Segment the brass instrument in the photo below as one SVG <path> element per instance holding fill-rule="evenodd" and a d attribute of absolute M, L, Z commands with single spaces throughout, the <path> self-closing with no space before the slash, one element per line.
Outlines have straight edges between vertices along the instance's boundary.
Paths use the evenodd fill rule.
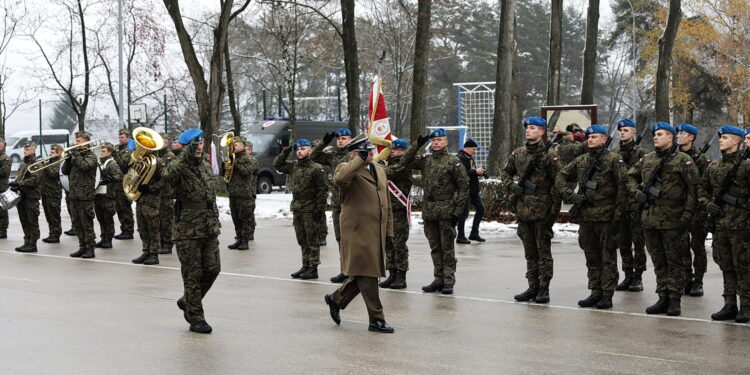
<path fill-rule="evenodd" d="M 74 150 L 83 151 L 100 147 L 105 143 L 105 139 L 95 139 L 63 149 L 59 155 L 42 158 L 39 159 L 28 167 L 29 173 L 36 173 L 47 168 L 60 165 L 69 158 L 69 153 Z"/>
<path fill-rule="evenodd" d="M 234 152 L 234 134 L 231 130 L 222 136 L 219 143 L 222 148 L 222 152 L 226 154 L 223 155 L 224 175 L 224 180 L 228 183 L 232 179 L 234 161 L 235 157 Z"/>
<path fill-rule="evenodd" d="M 157 158 L 152 152 L 159 150 L 165 147 L 165 143 L 162 137 L 155 131 L 149 128 L 143 127 L 139 127 L 133 130 L 132 134 L 136 144 L 136 148 L 132 153 L 128 171 L 123 177 L 123 186 L 125 194 L 132 201 L 136 201 L 142 193 L 138 191 L 138 186 L 148 184 L 157 168 Z"/>

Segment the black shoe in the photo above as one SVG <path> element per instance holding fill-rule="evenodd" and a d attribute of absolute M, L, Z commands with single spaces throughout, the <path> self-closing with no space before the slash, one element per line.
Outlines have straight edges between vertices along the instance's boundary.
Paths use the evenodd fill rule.
<path fill-rule="evenodd" d="M 75 229 L 71 229 L 69 230 L 64 232 L 65 235 L 72 236 L 77 236 L 77 231 L 73 230 Z"/>
<path fill-rule="evenodd" d="M 339 274 L 329 279 L 333 283 L 341 283 L 346 280 L 347 276 L 346 276 L 342 273 Z"/>
<path fill-rule="evenodd" d="M 657 302 L 651 306 L 647 307 L 645 311 L 648 314 L 663 314 L 667 312 L 670 304 L 669 302 L 669 298 L 665 296 L 660 296 Z"/>
<path fill-rule="evenodd" d="M 319 246 L 327 246 L 327 242 L 326 240 L 323 240 L 319 241 Z"/>
<path fill-rule="evenodd" d="M 719 321 L 732 320 L 736 318 L 738 314 L 738 310 L 737 305 L 733 304 L 725 304 L 720 311 L 715 313 L 711 314 L 711 318 L 714 320 Z"/>
<path fill-rule="evenodd" d="M 158 265 L 159 263 L 158 254 L 156 253 L 150 253 L 146 259 L 143 262 L 144 265 Z"/>
<path fill-rule="evenodd" d="M 442 291 L 444 284 L 434 281 L 427 285 L 422 287 L 422 290 L 429 293 L 434 292 Z"/>
<path fill-rule="evenodd" d="M 454 286 L 449 284 L 447 284 L 443 286 L 441 292 L 442 294 L 449 295 L 453 294 Z"/>
<path fill-rule="evenodd" d="M 190 322 L 187 315 L 187 308 L 186 303 L 183 297 L 182 297 L 177 300 L 177 305 L 179 309 L 183 311 L 183 316 L 186 321 L 186 322 L 190 323 Z"/>
<path fill-rule="evenodd" d="M 463 236 L 458 236 L 456 240 L 456 243 L 461 244 L 471 244 L 471 242 Z"/>
<path fill-rule="evenodd" d="M 163 254 L 164 255 L 168 254 L 172 254 L 173 252 L 171 247 L 169 248 L 164 248 L 160 250 L 159 249 L 159 254 Z"/>
<path fill-rule="evenodd" d="M 537 303 L 547 303 L 550 301 L 549 292 L 549 288 L 546 286 L 540 286 L 537 294 L 533 300 Z"/>
<path fill-rule="evenodd" d="M 133 263 L 138 264 L 143 264 L 145 260 L 149 257 L 149 253 L 144 251 L 140 256 L 132 260 Z"/>
<path fill-rule="evenodd" d="M 241 241 L 240 245 L 237 248 L 237 250 L 249 250 L 248 241 Z"/>
<path fill-rule="evenodd" d="M 639 292 L 643 291 L 642 277 L 640 275 L 637 275 L 633 276 L 632 282 L 628 289 L 629 291 L 634 292 Z"/>
<path fill-rule="evenodd" d="M 476 241 L 482 243 L 486 241 L 486 240 L 482 238 L 477 234 L 479 233 L 472 233 L 468 238 L 469 240 Z"/>
<path fill-rule="evenodd" d="M 612 295 L 602 295 L 600 300 L 595 305 L 597 309 L 609 309 L 613 307 L 612 299 Z"/>
<path fill-rule="evenodd" d="M 59 235 L 56 236 L 50 235 L 46 238 L 42 239 L 43 242 L 48 243 L 58 243 L 60 242 L 59 237 Z"/>
<path fill-rule="evenodd" d="M 338 305 L 334 302 L 332 295 L 328 294 L 324 295 L 324 299 L 326 303 L 329 307 L 329 312 L 332 319 L 339 326 L 341 321 L 340 316 L 340 309 Z"/>
<path fill-rule="evenodd" d="M 14 249 L 15 251 L 20 252 L 21 250 L 22 249 L 27 246 L 27 243 L 23 243 L 25 244 L 19 246 Z"/>
<path fill-rule="evenodd" d="M 406 275 L 406 271 L 400 271 L 396 270 L 396 278 L 390 286 L 391 289 L 404 289 L 407 287 L 405 275 Z"/>
<path fill-rule="evenodd" d="M 379 287 L 384 288 L 390 288 L 390 287 L 395 280 L 398 271 L 394 269 L 390 269 L 392 270 L 389 270 L 389 276 L 381 282 L 379 283 Z"/>
<path fill-rule="evenodd" d="M 597 303 L 602 299 L 602 295 L 600 294 L 596 294 L 592 292 L 592 294 L 586 298 L 578 301 L 578 305 L 581 307 L 587 308 L 596 306 Z"/>
<path fill-rule="evenodd" d="M 703 277 L 702 275 L 700 276 L 696 276 L 693 281 L 691 289 L 688 294 L 693 297 L 699 297 L 704 295 L 703 286 Z"/>
<path fill-rule="evenodd" d="M 210 334 L 212 331 L 212 327 L 204 320 L 202 320 L 191 324 L 189 330 L 192 332 L 203 334 Z"/>
<path fill-rule="evenodd" d="M 95 258 L 95 251 L 92 247 L 92 249 L 86 249 L 86 250 L 81 256 L 81 258 L 88 259 Z"/>
<path fill-rule="evenodd" d="M 373 323 L 370 323 L 368 327 L 368 331 L 380 332 L 381 333 L 393 333 L 395 330 L 391 327 L 384 321 L 377 321 Z"/>
<path fill-rule="evenodd" d="M 301 274 L 302 274 L 307 271 L 307 266 L 303 266 L 303 267 L 299 269 L 299 270 L 295 272 L 290 275 L 293 278 L 299 278 Z"/>
<path fill-rule="evenodd" d="M 742 306 L 740 309 L 739 313 L 736 315 L 735 322 L 740 323 L 746 323 L 750 322 L 750 307 L 748 306 Z"/>
<path fill-rule="evenodd" d="M 239 239 L 232 244 L 227 246 L 228 249 L 236 249 L 240 246 L 241 242 Z"/>
<path fill-rule="evenodd" d="M 680 304 L 681 302 L 681 298 L 679 297 L 670 297 L 669 302 L 669 306 L 667 311 L 667 315 L 670 316 L 677 316 L 681 315 L 681 308 Z"/>
<path fill-rule="evenodd" d="M 115 239 L 122 240 L 130 240 L 134 238 L 132 233 L 131 234 L 122 233 L 115 236 L 114 237 Z"/>
<path fill-rule="evenodd" d="M 538 294 L 539 290 L 539 286 L 530 286 L 528 289 L 521 293 L 514 296 L 514 300 L 521 302 L 533 301 Z"/>
<path fill-rule="evenodd" d="M 318 277 L 317 267 L 309 267 L 306 271 L 299 275 L 299 278 L 305 280 L 313 279 L 317 279 Z"/>
<path fill-rule="evenodd" d="M 79 248 L 77 251 L 69 254 L 70 257 L 81 257 L 85 252 L 85 250 Z"/>
<path fill-rule="evenodd" d="M 111 241 L 100 241 L 100 242 L 98 247 L 105 249 L 110 249 L 113 247 Z"/>
<path fill-rule="evenodd" d="M 628 291 L 633 282 L 633 277 L 629 276 L 626 276 L 624 280 L 616 286 L 616 290 L 619 291 Z"/>
<path fill-rule="evenodd" d="M 16 251 L 24 253 L 38 252 L 37 247 L 35 243 L 29 243 L 19 248 L 16 248 Z"/>
<path fill-rule="evenodd" d="M 4 231 L 0 232 L 0 239 L 4 239 L 7 238 L 7 231 Z"/>

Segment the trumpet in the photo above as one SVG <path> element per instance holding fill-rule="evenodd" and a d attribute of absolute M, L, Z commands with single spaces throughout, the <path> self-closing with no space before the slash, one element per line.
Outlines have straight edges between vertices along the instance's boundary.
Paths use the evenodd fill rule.
<path fill-rule="evenodd" d="M 234 134 L 231 130 L 222 136 L 220 141 L 220 145 L 223 149 L 226 154 L 223 155 L 224 161 L 224 179 L 227 183 L 231 181 L 233 171 L 234 159 L 235 158 L 234 151 Z"/>
<path fill-rule="evenodd" d="M 36 173 L 44 169 L 55 166 L 61 165 L 65 160 L 69 158 L 69 153 L 76 150 L 83 151 L 100 147 L 105 143 L 105 139 L 95 139 L 63 149 L 60 155 L 52 156 L 38 159 L 35 163 L 31 164 L 28 168 L 29 173 Z"/>

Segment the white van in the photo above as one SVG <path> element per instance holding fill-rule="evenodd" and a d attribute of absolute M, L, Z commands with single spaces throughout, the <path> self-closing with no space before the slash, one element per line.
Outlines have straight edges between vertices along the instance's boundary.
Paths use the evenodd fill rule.
<path fill-rule="evenodd" d="M 51 144 L 59 144 L 67 148 L 70 144 L 70 131 L 63 129 L 43 129 L 40 136 L 40 131 L 22 131 L 14 133 L 6 139 L 6 153 L 11 159 L 13 163 L 19 163 L 23 158 L 23 148 L 25 141 L 32 140 L 38 144 L 37 149 L 38 156 L 43 157 L 49 156 L 49 152 Z"/>

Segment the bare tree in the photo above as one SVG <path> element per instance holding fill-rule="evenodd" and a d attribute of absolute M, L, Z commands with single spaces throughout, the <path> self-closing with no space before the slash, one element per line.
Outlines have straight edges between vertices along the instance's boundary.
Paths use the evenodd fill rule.
<path fill-rule="evenodd" d="M 431 17 L 431 0 L 418 0 L 417 19 L 413 75 L 411 116 L 410 135 L 414 140 L 415 136 L 425 133 L 426 123 L 427 70 L 429 59 L 430 39 Z"/>
<path fill-rule="evenodd" d="M 6 53 L 11 42 L 16 35 L 23 18 L 26 16 L 26 6 L 25 2 L 19 3 L 15 1 L 3 0 L 0 3 L 0 11 L 2 19 L 0 26 L 0 137 L 5 137 L 6 125 L 7 120 L 23 105 L 31 101 L 26 91 L 22 89 L 12 98 L 8 98 L 8 89 L 9 83 L 14 72 L 11 68 L 6 66 Z"/>
<path fill-rule="evenodd" d="M 583 74 L 581 92 L 581 104 L 594 104 L 594 94 L 597 66 L 598 31 L 599 11 L 599 0 L 589 0 L 587 15 L 586 38 L 583 61 Z"/>
<path fill-rule="evenodd" d="M 512 96 L 513 90 L 513 61 L 515 53 L 515 44 L 514 40 L 515 26 L 516 0 L 502 0 L 501 9 L 501 17 L 499 29 L 497 60 L 495 101 L 491 147 L 489 155 L 489 169 L 491 174 L 498 175 L 502 167 L 505 163 L 511 151 L 512 139 L 512 124 L 513 100 Z"/>
<path fill-rule="evenodd" d="M 670 85 L 669 81 L 672 61 L 672 53 L 675 41 L 682 15 L 681 8 L 681 0 L 670 0 L 669 12 L 666 26 L 664 31 L 658 41 L 659 51 L 656 75 L 655 104 L 655 111 L 656 121 L 670 121 L 670 116 L 669 95 Z"/>
<path fill-rule="evenodd" d="M 234 79 L 231 66 L 231 57 L 229 51 L 229 39 L 224 47 L 224 53 L 227 87 L 227 93 L 229 101 L 229 105 L 234 125 L 234 134 L 237 136 L 241 134 L 241 116 L 236 101 L 236 97 L 234 85 Z M 242 12 L 246 9 L 249 4 L 249 0 L 239 8 L 239 9 L 232 13 L 229 20 L 229 24 L 231 25 L 232 21 Z"/>
<path fill-rule="evenodd" d="M 562 53 L 562 29 L 563 7 L 563 0 L 551 0 L 551 7 L 550 28 L 549 45 L 549 56 L 547 90 L 547 105 L 555 105 L 559 104 L 560 96 L 561 67 Z"/>

